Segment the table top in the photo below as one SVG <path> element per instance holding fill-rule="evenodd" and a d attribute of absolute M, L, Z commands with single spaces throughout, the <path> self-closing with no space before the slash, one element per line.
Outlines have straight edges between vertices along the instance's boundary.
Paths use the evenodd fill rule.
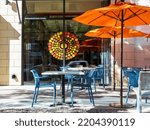
<path fill-rule="evenodd" d="M 69 67 L 71 68 L 67 68 L 67 70 L 72 71 L 86 71 L 96 69 L 96 67 Z"/>
<path fill-rule="evenodd" d="M 85 73 L 81 71 L 47 71 L 40 73 L 43 75 L 64 75 L 68 74 L 73 75 L 84 75 Z"/>

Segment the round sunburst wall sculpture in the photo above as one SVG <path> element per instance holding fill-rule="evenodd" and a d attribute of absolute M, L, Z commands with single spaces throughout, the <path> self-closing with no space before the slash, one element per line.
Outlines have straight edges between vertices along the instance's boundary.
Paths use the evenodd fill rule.
<path fill-rule="evenodd" d="M 63 38 L 63 33 L 61 32 L 59 32 L 53 35 L 52 36 L 49 41 L 48 46 L 49 51 L 53 57 L 54 57 L 60 60 L 63 60 L 63 43 L 64 45 L 63 41 L 64 43 Z M 77 54 L 79 50 L 80 45 L 78 40 L 76 36 L 73 34 L 69 32 L 65 32 L 65 42 L 66 40 L 65 45 L 65 59 L 68 60 L 74 58 Z"/>

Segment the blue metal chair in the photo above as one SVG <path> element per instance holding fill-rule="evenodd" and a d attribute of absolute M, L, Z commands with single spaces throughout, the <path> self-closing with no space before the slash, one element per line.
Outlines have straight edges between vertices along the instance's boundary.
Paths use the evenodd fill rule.
<path fill-rule="evenodd" d="M 55 105 L 56 101 L 56 82 L 42 83 L 41 82 L 41 81 L 50 77 L 46 76 L 40 76 L 37 69 L 34 69 L 30 70 L 32 73 L 34 78 L 35 84 L 35 89 L 33 95 L 32 104 L 32 108 L 35 102 L 36 104 L 39 91 L 39 88 L 50 87 L 54 88 L 53 89 L 53 105 Z"/>
<path fill-rule="evenodd" d="M 80 86 L 86 88 L 87 88 L 89 97 L 91 103 L 95 106 L 95 105 L 92 89 L 92 82 L 94 77 L 95 79 L 96 75 L 96 70 L 92 69 L 94 70 L 91 70 L 85 73 L 85 75 L 83 77 L 86 82 L 80 83 L 81 84 L 75 83 L 74 82 L 74 78 L 71 79 L 71 102 L 73 107 L 74 97 L 74 90 L 73 92 L 74 86 Z"/>
<path fill-rule="evenodd" d="M 146 104 L 147 102 L 147 98 L 150 97 L 150 71 L 140 71 L 138 85 L 140 86 L 138 88 L 134 90 L 136 94 L 137 100 L 137 110 L 138 112 L 142 112 L 142 106 L 145 104 L 142 103 L 142 99 L 143 97 L 146 98 Z"/>
<path fill-rule="evenodd" d="M 97 67 L 96 70 L 96 77 L 92 80 L 95 80 L 93 82 L 95 83 L 94 86 L 96 92 L 96 81 L 102 82 L 100 81 L 103 80 L 104 76 L 103 73 L 104 75 L 103 68 L 104 67 Z"/>
<path fill-rule="evenodd" d="M 138 82 L 140 69 L 136 68 L 132 68 L 128 69 L 129 68 L 124 68 L 122 69 L 123 71 L 123 77 L 128 77 L 128 89 L 126 99 L 126 103 L 128 103 L 129 94 L 131 89 L 132 87 L 132 89 L 138 87 Z"/>
<path fill-rule="evenodd" d="M 68 88 L 67 89 L 68 91 L 70 84 L 71 86 L 71 80 L 72 78 L 78 82 L 79 84 L 81 81 L 82 76 L 77 75 L 79 76 L 74 76 L 67 74 L 66 73 L 65 78 L 68 82 L 67 81 L 68 84 Z M 63 71 L 63 69 L 66 70 L 71 66 L 66 66 L 63 68 L 64 67 L 60 67 L 60 70 Z"/>

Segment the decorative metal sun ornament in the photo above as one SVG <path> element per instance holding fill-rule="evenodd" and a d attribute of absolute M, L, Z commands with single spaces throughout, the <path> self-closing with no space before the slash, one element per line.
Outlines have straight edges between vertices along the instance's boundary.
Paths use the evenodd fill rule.
<path fill-rule="evenodd" d="M 63 33 L 61 32 L 59 32 L 55 34 L 50 38 L 48 45 L 48 49 L 52 56 L 60 60 L 63 60 L 63 43 L 64 45 L 63 41 L 64 43 L 63 37 Z M 76 36 L 73 34 L 69 32 L 65 32 L 65 56 L 66 60 L 68 60 L 74 58 L 77 54 L 79 50 L 80 45 L 78 40 Z"/>

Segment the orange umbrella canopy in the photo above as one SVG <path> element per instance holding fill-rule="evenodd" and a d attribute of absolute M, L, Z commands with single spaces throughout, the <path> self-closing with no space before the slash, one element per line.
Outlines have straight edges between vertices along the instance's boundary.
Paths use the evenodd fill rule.
<path fill-rule="evenodd" d="M 87 36 L 92 37 L 107 38 L 114 38 L 114 64 L 113 68 L 114 72 L 114 80 L 115 78 L 115 38 L 120 38 L 121 36 L 121 29 L 120 25 L 119 27 L 114 26 L 116 27 L 106 27 L 108 26 L 92 30 L 84 34 Z M 135 29 L 125 28 L 124 26 L 123 31 L 123 35 L 124 33 L 123 37 L 128 38 L 133 37 L 137 37 L 146 36 L 146 34 L 140 31 L 134 30 Z M 115 89 L 115 79 L 114 81 L 114 91 Z"/>
<path fill-rule="evenodd" d="M 149 38 L 150 38 L 150 34 L 149 34 L 144 37 Z"/>
<path fill-rule="evenodd" d="M 121 36 L 121 28 L 120 26 L 118 27 L 104 27 L 92 30 L 84 34 L 87 36 L 92 37 L 108 38 L 120 38 Z M 123 35 L 124 33 L 123 37 L 126 38 L 135 37 L 139 37 L 146 36 L 146 34 L 140 31 L 134 30 L 135 29 L 125 28 L 124 26 L 123 31 Z"/>
<path fill-rule="evenodd" d="M 101 45 L 101 40 L 99 39 L 95 39 L 91 38 L 93 39 L 88 39 L 84 40 L 80 46 L 80 50 L 83 51 L 83 50 L 87 50 L 91 51 L 91 50 L 95 51 L 99 51 L 103 49 L 102 48 L 100 45 Z"/>
<path fill-rule="evenodd" d="M 150 24 L 150 18 L 147 16 L 150 16 L 150 7 L 142 6 L 134 4 L 127 2 L 118 2 L 115 4 L 111 4 L 108 6 L 91 10 L 87 11 L 81 15 L 73 19 L 74 20 L 84 24 L 90 25 L 101 26 L 121 26 L 121 22 L 123 21 L 124 26 L 132 26 L 143 25 Z"/>

